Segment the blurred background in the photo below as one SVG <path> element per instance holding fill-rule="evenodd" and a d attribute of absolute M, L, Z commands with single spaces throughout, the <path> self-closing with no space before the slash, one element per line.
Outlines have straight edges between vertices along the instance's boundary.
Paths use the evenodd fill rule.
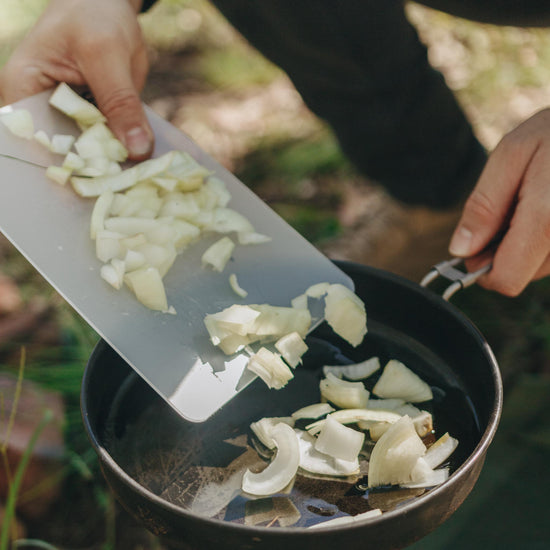
<path fill-rule="evenodd" d="M 424 211 L 410 212 L 394 202 L 376 185 L 355 172 L 340 152 L 331 131 L 309 112 L 284 74 L 249 47 L 206 0 L 162 0 L 140 19 L 150 48 L 151 73 L 142 97 L 154 110 L 189 134 L 196 142 L 237 175 L 305 237 L 326 252 L 386 268 L 416 280 L 445 255 L 444 220 L 428 221 Z M 42 279 L 11 245 L 0 235 L 0 529 L 20 541 L 14 547 L 115 549 L 162 548 L 156 538 L 136 523 L 113 500 L 103 481 L 81 423 L 79 404 L 80 378 L 97 336 Z M 476 489 L 452 519 L 414 548 L 547 548 L 550 543 L 546 495 L 550 482 L 550 280 L 532 284 L 519 298 L 509 299 L 473 287 L 453 301 L 478 326 L 494 350 L 505 380 L 506 397 L 503 421 Z M 538 110 L 550 105 L 550 30 L 509 28 L 475 24 L 409 3 L 407 12 L 427 47 L 433 65 L 441 70 L 468 114 L 481 141 L 491 150 L 506 132 Z M 47 0 L 0 0 L 0 66 L 46 6 Z M 408 256 L 405 221 L 420 225 L 426 241 L 426 252 Z M 0 537 L 0 550 L 11 548 L 8 536 Z M 25 474 L 16 494 L 13 488 L 18 472 Z"/>

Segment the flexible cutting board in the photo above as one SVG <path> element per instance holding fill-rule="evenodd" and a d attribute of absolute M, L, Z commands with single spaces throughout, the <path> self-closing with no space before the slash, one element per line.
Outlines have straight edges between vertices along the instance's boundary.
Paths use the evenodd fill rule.
<path fill-rule="evenodd" d="M 292 228 L 241 182 L 203 151 L 186 135 L 148 109 L 147 113 L 156 137 L 155 157 L 174 149 L 188 152 L 225 182 L 232 196 L 229 206 L 246 216 L 258 231 L 271 237 L 271 242 L 259 245 L 237 246 L 223 273 L 201 268 L 201 254 L 214 239 L 201 241 L 180 255 L 164 279 L 169 303 L 177 310 L 177 316 L 148 310 L 126 289 L 116 291 L 100 278 L 100 262 L 95 255 L 95 247 L 89 236 L 89 225 L 94 199 L 84 199 L 75 194 L 70 185 L 61 186 L 47 179 L 43 167 L 61 163 L 62 157 L 48 152 L 39 143 L 15 137 L 0 122 L 0 153 L 35 163 L 38 167 L 0 155 L 0 230 L 84 319 L 178 412 L 187 420 L 199 422 L 208 418 L 255 378 L 246 368 L 246 355 L 226 356 L 211 344 L 203 320 L 206 314 L 219 311 L 235 303 L 250 303 L 289 306 L 291 300 L 312 284 L 327 281 L 353 287 L 352 280 Z M 45 92 L 1 109 L 26 108 L 32 113 L 36 129 L 42 129 L 50 136 L 56 133 L 79 133 L 72 121 L 48 105 L 50 92 Z M 249 292 L 246 299 L 239 298 L 231 289 L 227 279 L 230 273 L 236 273 L 240 286 Z"/>

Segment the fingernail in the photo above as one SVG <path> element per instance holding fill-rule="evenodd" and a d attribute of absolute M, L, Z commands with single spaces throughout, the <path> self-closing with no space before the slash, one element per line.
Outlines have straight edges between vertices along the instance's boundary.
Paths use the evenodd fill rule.
<path fill-rule="evenodd" d="M 466 257 L 470 255 L 471 246 L 473 235 L 471 231 L 464 227 L 459 227 L 455 232 L 452 238 L 449 246 L 449 250 L 452 255 L 460 257 Z"/>
<path fill-rule="evenodd" d="M 152 141 L 150 135 L 143 127 L 135 127 L 125 133 L 125 145 L 131 156 L 140 156 L 145 155 L 150 152 Z"/>

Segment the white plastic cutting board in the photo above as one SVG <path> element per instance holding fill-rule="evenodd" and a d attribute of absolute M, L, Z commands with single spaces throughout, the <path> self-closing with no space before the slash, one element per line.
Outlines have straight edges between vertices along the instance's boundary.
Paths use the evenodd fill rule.
<path fill-rule="evenodd" d="M 204 152 L 187 136 L 148 109 L 148 115 L 156 137 L 155 157 L 174 149 L 188 152 L 225 182 L 232 196 L 229 206 L 245 215 L 259 232 L 271 237 L 272 241 L 262 245 L 237 246 L 229 263 L 222 274 L 201 267 L 200 257 L 212 240 L 202 241 L 180 255 L 165 278 L 168 301 L 177 311 L 177 315 L 154 312 L 141 305 L 127 289 L 115 290 L 99 277 L 100 263 L 89 235 L 89 223 L 94 200 L 77 197 L 70 185 L 60 186 L 47 179 L 43 168 L 0 156 L 0 230 L 85 320 L 177 411 L 189 421 L 200 422 L 208 418 L 255 378 L 246 368 L 246 355 L 227 357 L 210 343 L 203 321 L 206 314 L 216 312 L 235 303 L 251 303 L 289 306 L 291 300 L 312 284 L 327 281 L 353 287 L 352 280 L 293 229 L 242 183 Z M 36 128 L 46 131 L 50 136 L 56 133 L 79 133 L 71 121 L 48 105 L 49 91 L 4 108 L 0 112 L 15 108 L 26 108 L 32 113 Z M 39 143 L 15 137 L 0 122 L 0 155 L 9 155 L 45 166 L 62 163 L 62 156 L 49 154 Z M 228 280 L 229 273 L 236 273 L 240 286 L 249 292 L 246 299 L 239 298 L 231 289 Z"/>

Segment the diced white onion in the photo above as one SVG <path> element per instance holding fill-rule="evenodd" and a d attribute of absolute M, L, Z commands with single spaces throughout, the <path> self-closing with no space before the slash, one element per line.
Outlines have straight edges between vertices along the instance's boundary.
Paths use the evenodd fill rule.
<path fill-rule="evenodd" d="M 0 113 L 0 120 L 11 133 L 18 137 L 30 140 L 33 139 L 35 133 L 34 126 L 34 122 L 31 113 L 26 109 L 14 109 Z"/>
<path fill-rule="evenodd" d="M 224 236 L 209 247 L 203 254 L 201 260 L 203 266 L 210 266 L 216 271 L 221 272 L 223 271 L 232 254 L 236 244 L 228 237 Z"/>

